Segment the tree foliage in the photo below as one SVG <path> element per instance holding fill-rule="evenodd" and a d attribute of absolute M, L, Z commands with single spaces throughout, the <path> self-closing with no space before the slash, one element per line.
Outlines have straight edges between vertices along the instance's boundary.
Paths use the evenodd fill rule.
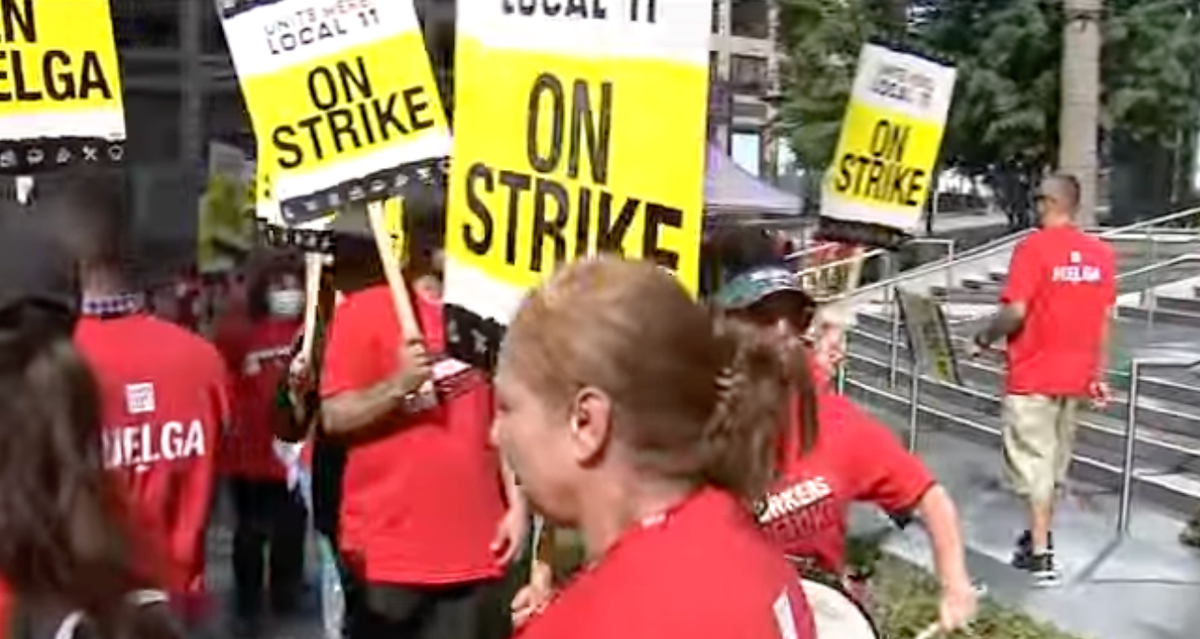
<path fill-rule="evenodd" d="M 831 160 L 854 71 L 858 51 L 868 39 L 882 35 L 954 62 L 959 76 L 943 149 L 942 166 L 988 178 L 1008 207 L 1018 206 L 1031 179 L 1053 164 L 1057 153 L 1063 12 L 1060 0 L 912 0 L 780 0 L 780 39 L 785 51 L 781 124 L 803 167 L 822 170 Z M 1200 119 L 1200 9 L 1193 0 L 1107 0 L 1103 26 L 1105 40 L 1102 63 L 1103 101 L 1102 125 L 1106 141 L 1118 136 L 1171 149 Z"/>

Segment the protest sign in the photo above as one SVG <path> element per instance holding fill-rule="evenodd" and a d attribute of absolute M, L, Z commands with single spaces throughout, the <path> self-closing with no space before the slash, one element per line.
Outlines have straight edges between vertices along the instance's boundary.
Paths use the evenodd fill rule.
<path fill-rule="evenodd" d="M 0 174 L 27 174 L 82 164 L 110 164 L 123 160 L 125 132 L 121 83 L 108 0 L 0 0 Z"/>
<path fill-rule="evenodd" d="M 919 56 L 869 44 L 863 48 L 833 162 L 826 174 L 822 189 L 820 236 L 825 239 L 893 247 L 908 237 L 922 219 L 925 203 L 934 185 L 933 173 L 937 162 L 955 79 L 955 69 Z"/>
<path fill-rule="evenodd" d="M 218 142 L 210 142 L 207 185 L 199 203 L 197 264 L 201 273 L 212 273 L 232 269 L 253 245 L 253 222 L 246 209 L 251 192 L 255 166 L 238 147 Z"/>
<path fill-rule="evenodd" d="M 922 373 L 946 384 L 963 385 L 962 379 L 948 323 L 942 308 L 934 299 L 901 289 L 897 289 L 898 300 L 907 334 L 910 359 L 914 367 Z"/>
<path fill-rule="evenodd" d="M 489 367 L 504 328 L 527 291 L 547 278 L 559 264 L 591 253 L 618 252 L 627 257 L 652 260 L 676 273 L 687 289 L 697 290 L 703 207 L 710 6 L 694 0 L 591 0 L 556 3 L 477 2 L 457 14 L 455 139 L 447 218 L 445 293 L 448 343 L 452 355 L 475 365 Z"/>
<path fill-rule="evenodd" d="M 442 162 L 450 147 L 449 131 L 411 0 L 217 0 L 222 23 L 259 145 L 259 162 L 267 166 L 284 223 L 293 226 L 325 216 L 351 202 L 383 199 L 414 177 L 424 178 Z"/>

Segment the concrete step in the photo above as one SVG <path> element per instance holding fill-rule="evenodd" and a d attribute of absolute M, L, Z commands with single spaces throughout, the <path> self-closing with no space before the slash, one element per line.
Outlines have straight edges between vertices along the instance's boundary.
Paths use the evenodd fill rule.
<path fill-rule="evenodd" d="M 1177 311 L 1194 315 L 1200 315 L 1200 298 L 1195 298 L 1179 297 L 1156 295 L 1153 300 L 1159 310 Z"/>
<path fill-rule="evenodd" d="M 1200 472 L 1200 420 L 1190 416 L 1190 434 L 1166 430 L 1160 424 L 1162 412 L 1139 400 L 1139 413 L 1137 435 L 1140 448 L 1138 457 L 1159 466 L 1171 468 L 1184 468 Z M 960 408 L 983 414 L 999 417 L 1001 412 L 1000 394 L 990 389 L 944 384 L 934 380 L 922 381 L 922 398 L 931 397 Z M 1079 438 L 1089 441 L 1120 459 L 1125 445 L 1126 413 L 1094 412 L 1085 410 L 1080 413 Z M 848 362 L 849 377 L 870 383 L 881 389 L 907 395 L 911 378 L 909 371 L 898 372 L 896 389 L 888 388 L 888 362 L 866 355 L 851 353 Z"/>
<path fill-rule="evenodd" d="M 1200 476 L 1194 464 L 1157 463 L 1146 456 L 1145 451 L 1139 450 L 1135 458 L 1134 473 L 1134 487 L 1136 496 L 1180 513 L 1190 513 L 1200 505 Z M 997 415 L 962 405 L 935 392 L 923 392 L 918 407 L 918 450 L 921 430 L 932 429 L 941 430 L 994 446 L 999 454 L 1001 422 Z M 1120 486 L 1122 467 L 1122 452 L 1111 449 L 1106 443 L 1111 436 L 1084 423 L 1080 427 L 1070 476 L 1115 490 Z M 898 418 L 908 415 L 910 404 L 906 395 L 885 390 L 866 376 L 855 377 L 852 371 L 846 383 L 847 394 L 871 408 L 893 414 Z M 1139 449 L 1158 445 L 1153 439 L 1138 436 Z M 934 386 L 932 382 L 922 387 Z"/>
<path fill-rule="evenodd" d="M 1200 387 L 1190 386 L 1151 377 L 1141 377 L 1139 383 L 1138 422 L 1175 435 L 1195 438 L 1200 449 Z M 963 359 L 958 364 L 966 386 L 999 397 L 1002 393 L 1004 378 L 1003 363 Z M 888 339 L 857 331 L 848 342 L 851 352 L 882 363 L 884 369 L 874 372 L 887 379 L 890 366 L 891 353 Z M 1128 413 L 1128 376 L 1114 376 L 1113 384 L 1116 397 L 1105 409 L 1093 412 L 1102 417 L 1124 422 Z M 906 370 L 909 366 L 907 344 L 902 344 L 897 353 L 898 368 Z"/>
<path fill-rule="evenodd" d="M 1162 308 L 1152 310 L 1144 308 L 1129 306 L 1123 306 L 1118 308 L 1118 317 L 1124 319 L 1147 322 L 1151 321 L 1151 316 L 1156 324 L 1167 324 L 1196 329 L 1200 329 L 1200 314 Z"/>
<path fill-rule="evenodd" d="M 943 286 L 935 286 L 930 288 L 930 294 L 936 299 L 942 302 L 954 304 L 995 304 L 998 299 L 998 293 L 990 290 L 982 290 L 956 287 L 948 290 Z"/>

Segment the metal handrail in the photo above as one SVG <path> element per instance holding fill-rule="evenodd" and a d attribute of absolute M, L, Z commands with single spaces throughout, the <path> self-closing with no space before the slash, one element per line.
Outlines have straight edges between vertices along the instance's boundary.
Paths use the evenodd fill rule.
<path fill-rule="evenodd" d="M 1143 358 L 1133 358 L 1130 363 L 1130 381 L 1124 454 L 1122 470 L 1122 479 L 1117 524 L 1117 533 L 1118 539 L 1129 535 L 1132 494 L 1132 484 L 1134 468 L 1134 458 L 1136 447 L 1136 422 L 1138 398 L 1140 389 L 1140 371 L 1144 367 L 1179 369 L 1190 369 L 1200 366 L 1200 359 L 1183 361 L 1179 359 Z"/>
<path fill-rule="evenodd" d="M 1148 220 L 1144 220 L 1099 233 L 1099 237 L 1103 238 L 1107 238 L 1129 232 L 1149 228 L 1163 224 L 1192 215 L 1200 214 L 1200 207 L 1194 207 Z"/>
<path fill-rule="evenodd" d="M 836 299 L 843 299 L 885 289 L 893 285 L 903 283 L 940 270 L 953 268 L 954 263 L 961 263 L 1002 251 L 1032 233 L 1034 229 L 1027 229 L 1020 232 L 1004 236 L 975 249 L 968 250 L 950 260 L 945 259 L 929 263 L 894 276 L 844 294 Z M 1193 207 L 1158 217 L 1099 232 L 1097 236 L 1103 239 L 1110 238 L 1131 232 L 1151 228 L 1193 215 L 1200 215 L 1200 207 Z"/>
<path fill-rule="evenodd" d="M 889 278 L 882 280 L 843 294 L 829 301 L 836 301 L 859 296 L 888 288 L 945 269 L 952 269 L 957 264 L 1000 252 L 1023 239 L 1034 231 L 1027 230 L 1004 236 L 996 240 L 954 256 L 931 262 L 895 275 Z"/>
<path fill-rule="evenodd" d="M 1120 273 L 1116 276 L 1116 280 L 1119 281 L 1129 278 L 1152 273 L 1181 264 L 1195 262 L 1200 262 L 1200 254 L 1193 253 L 1189 253 L 1138 268 L 1128 272 Z"/>

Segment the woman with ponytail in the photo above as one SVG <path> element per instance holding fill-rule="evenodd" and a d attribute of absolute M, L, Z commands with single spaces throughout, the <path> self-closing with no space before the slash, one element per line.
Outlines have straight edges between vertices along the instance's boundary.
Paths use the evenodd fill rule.
<path fill-rule="evenodd" d="M 24 211 L 0 211 L 0 639 L 174 639 L 183 633 L 166 608 L 166 598 L 136 569 L 120 494 L 105 472 L 101 436 L 101 409 L 96 380 L 71 341 L 80 306 L 73 265 L 49 237 Z"/>
<path fill-rule="evenodd" d="M 770 483 L 786 385 L 780 361 L 770 342 L 717 323 L 667 272 L 650 263 L 605 257 L 572 263 L 528 297 L 509 326 L 496 371 L 497 412 L 492 435 L 537 509 L 551 524 L 579 530 L 586 546 L 587 565 L 523 624 L 518 634 L 524 639 L 550 637 L 647 639 L 664 637 L 770 639 L 812 639 L 812 618 L 792 569 L 756 529 L 750 505 Z"/>
<path fill-rule="evenodd" d="M 954 630 L 969 621 L 975 610 L 976 596 L 967 574 L 957 512 L 949 496 L 918 457 L 908 452 L 890 431 L 833 389 L 829 381 L 842 357 L 842 334 L 838 323 L 828 321 L 829 311 L 818 312 L 811 297 L 796 284 L 794 276 L 785 269 L 770 266 L 752 269 L 728 282 L 712 301 L 732 319 L 755 328 L 761 336 L 775 340 L 788 374 L 791 388 L 785 435 L 780 438 L 777 458 L 780 477 L 765 493 L 758 518 L 765 532 L 785 553 L 799 561 L 806 574 L 819 573 L 838 579 L 844 576 L 848 509 L 852 502 L 875 503 L 901 524 L 919 516 L 930 534 L 937 572 L 944 589 L 939 620 L 944 630 Z M 815 317 L 819 330 L 814 334 L 810 329 Z"/>

